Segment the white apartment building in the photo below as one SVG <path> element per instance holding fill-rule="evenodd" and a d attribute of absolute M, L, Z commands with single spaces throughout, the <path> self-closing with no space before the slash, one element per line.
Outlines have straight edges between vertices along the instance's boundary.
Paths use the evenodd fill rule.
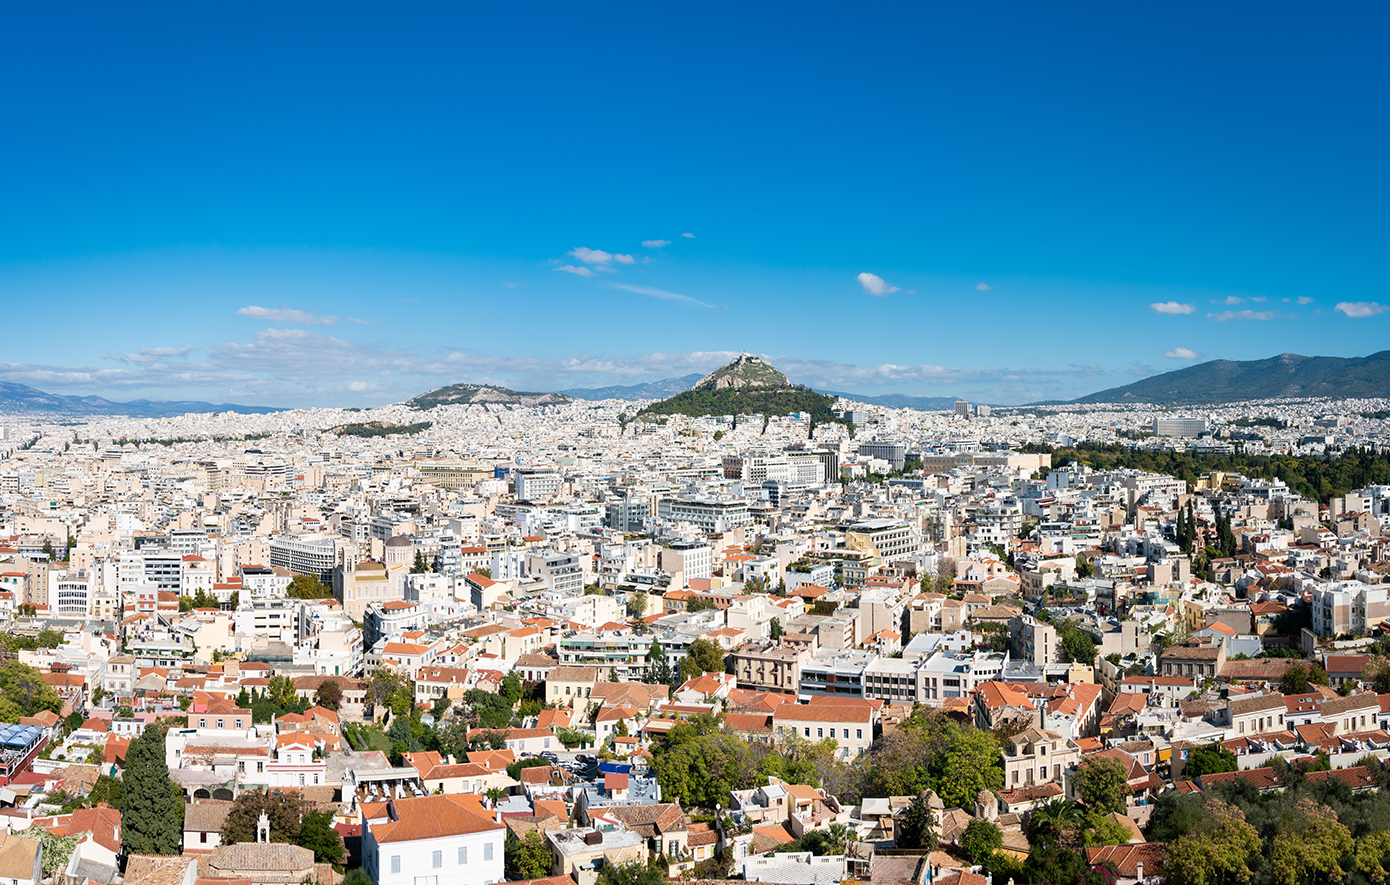
<path fill-rule="evenodd" d="M 562 481 L 559 474 L 549 468 L 519 468 L 514 472 L 515 496 L 520 501 L 546 501 L 558 494 Z"/>

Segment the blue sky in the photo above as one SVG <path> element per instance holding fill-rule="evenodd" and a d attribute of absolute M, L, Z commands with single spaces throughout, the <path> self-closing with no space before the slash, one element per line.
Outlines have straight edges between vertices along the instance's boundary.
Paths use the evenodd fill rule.
<path fill-rule="evenodd" d="M 1253 359 L 1280 353 L 1362 356 L 1390 343 L 1387 243 L 1385 7 L 1375 6 L 1069 4 L 698 4 L 678 9 L 641 4 L 194 5 L 12 4 L 0 13 L 0 68 L 7 94 L 0 151 L 0 289 L 8 323 L 0 378 L 62 393 L 301 406 L 385 404 L 455 380 L 544 389 L 635 383 L 710 369 L 739 350 L 767 355 L 797 382 L 853 392 L 958 395 L 998 403 L 1076 396 L 1210 358 Z"/>

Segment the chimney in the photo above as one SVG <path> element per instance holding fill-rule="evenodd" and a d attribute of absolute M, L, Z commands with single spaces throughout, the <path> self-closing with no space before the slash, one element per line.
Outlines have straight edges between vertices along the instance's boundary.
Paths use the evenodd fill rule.
<path fill-rule="evenodd" d="M 1141 881 L 1144 879 L 1144 865 L 1142 861 L 1136 862 L 1136 878 Z"/>

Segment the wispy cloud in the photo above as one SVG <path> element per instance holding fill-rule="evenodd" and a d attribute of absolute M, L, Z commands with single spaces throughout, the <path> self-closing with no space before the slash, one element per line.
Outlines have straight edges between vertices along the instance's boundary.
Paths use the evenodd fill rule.
<path fill-rule="evenodd" d="M 1146 364 L 1134 364 L 1126 370 L 1128 374 L 1140 377 L 1146 377 L 1157 373 L 1161 370 Z"/>
<path fill-rule="evenodd" d="M 644 248 L 653 249 L 659 249 L 671 245 L 672 241 L 661 239 L 655 239 L 653 240 L 644 240 L 641 244 Z"/>
<path fill-rule="evenodd" d="M 1229 310 L 1218 313 L 1208 313 L 1207 317 L 1216 322 L 1225 322 L 1235 320 L 1251 320 L 1264 321 L 1271 320 L 1281 317 L 1280 312 L 1276 310 L 1256 311 L 1247 309 L 1237 311 Z"/>
<path fill-rule="evenodd" d="M 1296 303 L 1300 305 L 1305 305 L 1310 304 L 1315 300 L 1311 297 L 1307 296 L 1301 296 L 1296 299 Z"/>
<path fill-rule="evenodd" d="M 158 364 L 161 360 L 185 356 L 202 348 L 190 345 L 179 347 L 164 347 L 142 348 L 133 353 L 126 352 L 122 353 L 118 357 L 108 353 L 101 354 L 103 358 L 114 359 L 140 366 L 149 366 Z"/>
<path fill-rule="evenodd" d="M 662 300 L 674 301 L 704 308 L 709 308 L 714 306 L 689 296 L 657 288 L 644 286 L 619 283 L 606 283 L 609 287 L 631 292 Z"/>
<path fill-rule="evenodd" d="M 1169 359 L 1189 360 L 1193 360 L 1201 358 L 1202 354 L 1185 347 L 1177 347 L 1164 353 L 1164 356 Z"/>
<path fill-rule="evenodd" d="M 1334 308 L 1334 312 L 1339 312 L 1350 318 L 1363 318 L 1373 316 L 1385 312 L 1390 306 L 1374 302 L 1339 302 Z"/>
<path fill-rule="evenodd" d="M 1195 305 L 1170 301 L 1168 302 L 1158 302 L 1150 304 L 1150 309 L 1154 312 L 1167 315 L 1186 315 L 1195 312 Z"/>
<path fill-rule="evenodd" d="M 976 285 L 975 288 L 978 291 L 990 291 L 991 287 L 987 284 L 982 282 Z"/>
<path fill-rule="evenodd" d="M 595 275 L 593 269 L 583 266 L 567 265 L 563 265 L 555 268 L 556 271 L 569 273 L 584 277 L 592 277 Z"/>
<path fill-rule="evenodd" d="M 1249 300 L 1253 302 L 1259 303 L 1263 303 L 1267 301 L 1267 297 L 1263 296 L 1252 296 Z"/>
<path fill-rule="evenodd" d="M 1213 301 L 1212 303 L 1224 305 L 1233 305 L 1243 303 L 1245 299 L 1233 295 L 1219 301 Z"/>
<path fill-rule="evenodd" d="M 680 234 L 682 237 L 687 238 L 694 239 L 695 235 L 689 232 Z"/>
<path fill-rule="evenodd" d="M 347 322 L 362 325 L 377 325 L 377 322 L 373 320 L 347 316 L 345 318 Z"/>
<path fill-rule="evenodd" d="M 237 314 L 241 316 L 257 319 L 287 322 L 309 326 L 336 326 L 339 321 L 338 317 L 326 314 L 315 314 L 301 310 L 283 307 L 279 308 L 267 308 L 253 305 L 238 309 Z"/>
<path fill-rule="evenodd" d="M 585 247 L 577 247 L 566 254 L 586 264 L 606 264 L 614 260 L 614 254 L 601 250 L 592 249 Z"/>
<path fill-rule="evenodd" d="M 898 287 L 889 285 L 884 279 L 874 273 L 860 272 L 856 278 L 866 294 L 874 296 L 882 296 L 900 291 Z"/>

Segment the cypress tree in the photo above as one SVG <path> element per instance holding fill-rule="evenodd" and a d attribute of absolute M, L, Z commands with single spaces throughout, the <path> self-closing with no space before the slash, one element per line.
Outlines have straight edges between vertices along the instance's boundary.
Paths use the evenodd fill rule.
<path fill-rule="evenodd" d="M 1187 531 L 1184 516 L 1183 509 L 1180 505 L 1177 509 L 1174 533 L 1175 541 L 1183 552 L 1188 552 L 1187 541 Z"/>
<path fill-rule="evenodd" d="M 127 765 L 124 777 L 125 794 L 122 825 L 122 846 L 124 854 L 148 854 L 171 855 L 181 853 L 183 804 L 175 792 L 165 757 L 164 731 L 158 726 L 150 723 L 141 735 L 132 741 L 127 752 Z"/>

